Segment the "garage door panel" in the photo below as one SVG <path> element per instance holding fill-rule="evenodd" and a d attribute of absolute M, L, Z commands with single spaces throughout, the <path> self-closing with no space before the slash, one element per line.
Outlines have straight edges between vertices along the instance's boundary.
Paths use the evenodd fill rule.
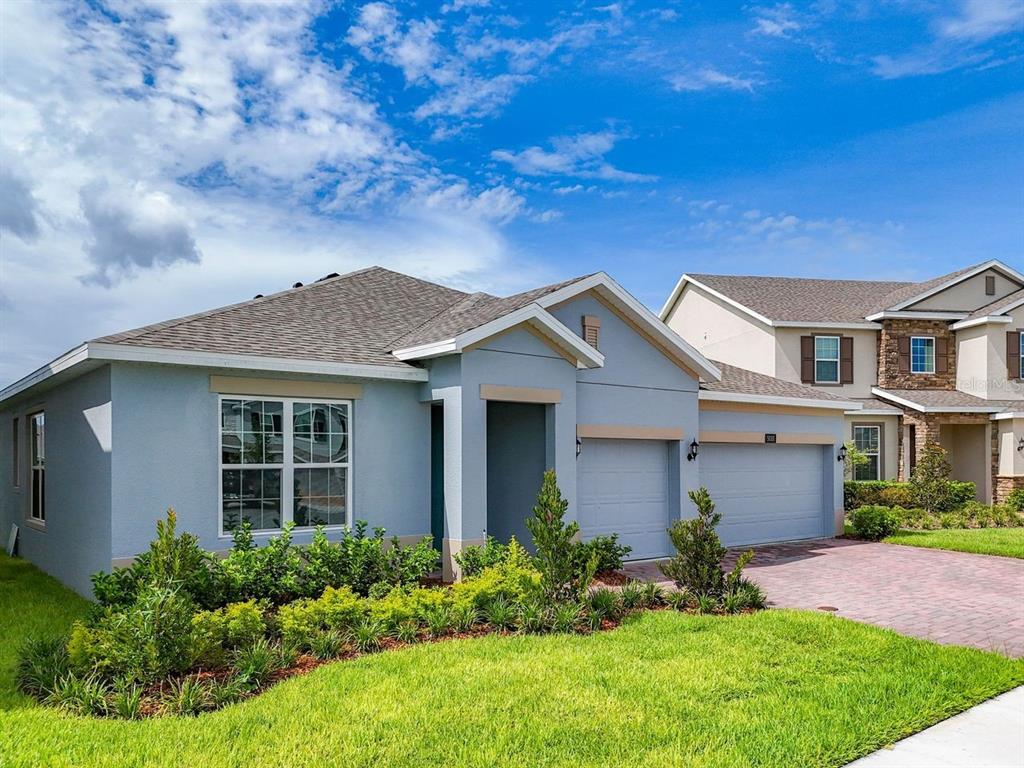
<path fill-rule="evenodd" d="M 666 443 L 659 441 L 589 439 L 584 441 L 578 465 L 578 517 L 583 537 L 588 539 L 598 535 L 618 534 L 620 542 L 633 548 L 630 558 L 637 559 L 662 556 L 668 552 L 668 448 Z"/>
<path fill-rule="evenodd" d="M 794 446 L 727 444 L 706 444 L 701 448 L 700 463 L 701 483 L 706 486 L 723 517 L 719 531 L 723 543 L 731 546 L 823 536 L 824 524 L 822 473 L 823 469 L 822 449 L 818 446 Z"/>

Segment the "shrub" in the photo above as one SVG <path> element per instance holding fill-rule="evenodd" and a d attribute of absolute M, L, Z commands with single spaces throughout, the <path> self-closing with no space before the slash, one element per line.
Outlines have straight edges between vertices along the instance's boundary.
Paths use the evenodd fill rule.
<path fill-rule="evenodd" d="M 354 626 L 350 631 L 350 639 L 358 650 L 363 653 L 370 653 L 380 650 L 385 632 L 385 627 L 381 622 L 371 619 L 367 619 Z"/>
<path fill-rule="evenodd" d="M 597 536 L 585 542 L 577 543 L 574 555 L 577 570 L 583 571 L 588 567 L 591 560 L 596 558 L 596 573 L 605 573 L 620 570 L 623 566 L 623 562 L 632 550 L 631 547 L 618 544 L 618 534 L 613 534 L 609 536 Z"/>
<path fill-rule="evenodd" d="M 513 539 L 508 546 L 508 550 L 503 560 L 495 565 L 486 567 L 478 576 L 464 579 L 450 587 L 450 594 L 456 603 L 469 602 L 484 611 L 490 603 L 499 598 L 516 605 L 539 595 L 541 591 L 541 574 L 534 566 L 527 551 Z"/>
<path fill-rule="evenodd" d="M 344 631 L 363 620 L 367 611 L 367 605 L 347 587 L 327 587 L 318 599 L 304 598 L 285 605 L 278 610 L 277 619 L 278 627 L 285 642 L 292 644 L 299 648 L 308 649 L 313 638 L 319 631 L 329 629 Z"/>
<path fill-rule="evenodd" d="M 179 680 L 172 680 L 163 701 L 164 707 L 168 713 L 184 716 L 195 716 L 211 705 L 208 687 L 199 679 L 195 677 L 186 677 Z"/>
<path fill-rule="evenodd" d="M 440 606 L 428 611 L 425 616 L 425 623 L 431 637 L 436 639 L 444 636 L 448 634 L 452 627 L 452 618 L 450 610 L 447 606 Z"/>
<path fill-rule="evenodd" d="M 415 585 L 435 571 L 440 562 L 440 555 L 433 546 L 431 539 L 425 538 L 416 544 L 409 546 L 402 546 L 397 537 L 392 537 L 390 548 L 386 552 L 389 571 L 389 581 L 396 584 Z"/>
<path fill-rule="evenodd" d="M 955 502 L 949 481 L 952 469 L 945 449 L 934 443 L 928 443 L 921 453 L 910 479 L 916 504 L 930 512 L 938 513 L 948 511 L 952 508 Z"/>
<path fill-rule="evenodd" d="M 410 621 L 406 621 L 393 628 L 392 634 L 399 641 L 407 643 L 414 643 L 418 641 L 419 637 L 419 626 L 416 622 Z"/>
<path fill-rule="evenodd" d="M 914 494 L 909 484 L 902 484 L 892 483 L 881 489 L 878 495 L 878 504 L 883 506 L 896 507 L 913 507 Z"/>
<path fill-rule="evenodd" d="M 659 569 L 681 589 L 687 589 L 699 595 L 720 595 L 724 586 L 724 578 L 721 568 L 721 562 L 727 550 L 722 545 L 715 529 L 721 518 L 721 513 L 715 512 L 715 506 L 706 488 L 702 487 L 698 490 L 689 492 L 689 497 L 699 510 L 696 518 L 675 520 L 668 532 L 677 551 L 676 555 L 667 562 L 659 564 Z"/>
<path fill-rule="evenodd" d="M 45 699 L 45 703 L 64 710 L 72 714 L 102 716 L 108 712 L 107 702 L 108 686 L 97 674 L 93 673 L 79 676 L 73 673 L 67 673 L 56 682 L 52 691 Z"/>
<path fill-rule="evenodd" d="M 310 643 L 310 649 L 312 653 L 317 659 L 324 660 L 328 660 L 337 657 L 344 646 L 344 638 L 342 634 L 336 630 L 326 630 L 316 633 L 313 637 Z"/>
<path fill-rule="evenodd" d="M 464 578 L 477 576 L 486 568 L 494 566 L 503 562 L 507 555 L 509 546 L 499 542 L 492 536 L 488 536 L 484 545 L 476 545 L 468 546 L 454 555 L 455 562 L 459 565 L 461 576 Z"/>
<path fill-rule="evenodd" d="M 759 610 L 766 607 L 767 602 L 765 593 L 758 585 L 746 579 L 742 579 L 730 594 L 733 599 L 733 605 L 738 612 L 747 609 Z"/>
<path fill-rule="evenodd" d="M 15 672 L 15 680 L 19 689 L 38 698 L 44 698 L 54 690 L 58 681 L 70 672 L 71 666 L 67 651 L 67 642 L 65 638 L 36 638 L 25 641 L 18 650 Z"/>
<path fill-rule="evenodd" d="M 543 631 L 545 627 L 545 611 L 543 605 L 537 600 L 528 600 L 520 605 L 516 619 L 516 624 L 521 631 L 528 633 L 538 633 Z"/>
<path fill-rule="evenodd" d="M 647 582 L 642 586 L 643 598 L 642 596 L 644 608 L 653 608 L 664 604 L 665 600 L 665 591 L 659 584 L 652 582 Z"/>
<path fill-rule="evenodd" d="M 498 630 L 511 628 L 515 623 L 517 611 L 515 606 L 511 603 L 503 596 L 500 596 L 490 601 L 484 610 L 484 615 L 488 623 Z"/>
<path fill-rule="evenodd" d="M 900 516 L 896 511 L 888 507 L 873 505 L 860 507 L 851 514 L 851 521 L 855 534 L 860 538 L 870 541 L 878 541 L 897 532 L 900 527 Z"/>
<path fill-rule="evenodd" d="M 466 632 L 471 630 L 480 620 L 480 614 L 478 609 L 471 603 L 463 603 L 454 605 L 451 609 L 451 617 L 452 625 L 457 632 Z"/>
<path fill-rule="evenodd" d="M 259 688 L 264 686 L 275 672 L 284 667 L 284 661 L 281 647 L 266 638 L 260 638 L 250 645 L 239 649 L 234 654 L 233 663 L 237 676 L 249 688 Z"/>
<path fill-rule="evenodd" d="M 580 528 L 576 521 L 567 524 L 563 519 L 569 503 L 562 497 L 554 470 L 547 470 L 544 474 L 542 484 L 532 516 L 525 523 L 533 537 L 536 550 L 536 562 L 541 575 L 541 586 L 548 600 L 555 603 L 579 601 L 588 589 L 597 567 L 597 555 L 592 555 L 588 562 L 581 566 L 574 554 L 578 546 L 574 540 Z"/>
<path fill-rule="evenodd" d="M 233 548 L 221 564 L 232 600 L 241 601 L 256 599 L 266 599 L 279 605 L 301 596 L 304 591 L 302 572 L 303 564 L 298 550 L 292 547 L 292 534 L 293 524 L 286 524 L 281 534 L 270 538 L 265 546 L 257 547 L 253 538 L 250 524 L 246 521 L 233 531 Z"/>
<path fill-rule="evenodd" d="M 578 627 L 584 614 L 580 604 L 572 602 L 558 604 L 553 607 L 551 613 L 551 627 L 554 632 L 567 633 L 575 631 Z"/>
<path fill-rule="evenodd" d="M 1006 505 L 1012 510 L 1018 512 L 1024 512 L 1024 488 L 1019 488 L 1011 491 L 1006 500 Z"/>
<path fill-rule="evenodd" d="M 227 657 L 226 653 L 241 646 L 250 645 L 265 634 L 267 629 L 263 606 L 254 600 L 234 603 L 214 611 L 201 611 L 192 618 L 192 634 L 195 662 L 213 667 L 222 666 Z"/>
<path fill-rule="evenodd" d="M 620 596 L 622 607 L 627 611 L 635 610 L 643 606 L 644 600 L 644 594 L 642 584 L 639 582 L 631 580 L 624 585 L 621 590 Z"/>
<path fill-rule="evenodd" d="M 445 589 L 399 587 L 395 586 L 385 597 L 371 602 L 369 606 L 370 616 L 383 624 L 386 628 L 391 629 L 406 622 L 422 623 L 426 618 L 427 614 L 442 608 L 447 609 L 453 601 L 450 592 Z"/>
<path fill-rule="evenodd" d="M 620 597 L 615 591 L 605 588 L 600 588 L 591 592 L 588 599 L 591 610 L 600 615 L 601 618 L 606 618 L 613 621 L 619 618 L 623 609 L 623 602 Z"/>
<path fill-rule="evenodd" d="M 142 713 L 142 700 L 143 688 L 136 684 L 127 684 L 114 692 L 110 699 L 109 707 L 111 714 L 118 718 L 127 720 L 138 719 Z"/>
<path fill-rule="evenodd" d="M 208 695 L 212 709 L 218 709 L 240 701 L 248 691 L 245 681 L 237 676 L 233 676 L 222 680 L 215 680 L 210 683 L 208 689 Z"/>

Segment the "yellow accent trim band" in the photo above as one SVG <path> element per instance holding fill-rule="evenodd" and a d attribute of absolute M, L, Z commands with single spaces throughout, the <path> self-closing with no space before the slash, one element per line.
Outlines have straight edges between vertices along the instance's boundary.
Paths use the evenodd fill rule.
<path fill-rule="evenodd" d="M 699 443 L 731 443 L 754 444 L 765 444 L 765 432 L 725 431 L 700 431 L 699 438 Z M 803 445 L 831 445 L 835 443 L 834 436 L 822 433 L 776 433 L 776 444 Z"/>
<path fill-rule="evenodd" d="M 300 397 L 342 399 L 362 399 L 363 387 L 359 384 L 334 382 L 250 377 L 238 377 L 210 375 L 210 391 L 222 394 L 253 395 L 285 397 Z"/>
<path fill-rule="evenodd" d="M 716 411 L 773 414 L 813 416 L 826 416 L 835 417 L 838 412 L 834 409 L 757 403 L 750 403 L 726 401 L 700 400 L 698 408 L 702 411 Z"/>
<path fill-rule="evenodd" d="M 559 404 L 562 400 L 561 390 L 555 389 L 504 386 L 489 384 L 480 384 L 480 396 L 481 400 L 526 403 L 551 404 Z"/>
<path fill-rule="evenodd" d="M 577 434 L 578 438 L 605 439 L 632 439 L 655 440 L 683 440 L 683 429 L 681 428 L 622 425 L 577 424 Z"/>

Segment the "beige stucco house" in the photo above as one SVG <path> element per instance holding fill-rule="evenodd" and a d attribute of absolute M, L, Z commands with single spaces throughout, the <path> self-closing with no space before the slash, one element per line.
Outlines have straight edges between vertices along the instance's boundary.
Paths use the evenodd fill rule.
<path fill-rule="evenodd" d="M 976 482 L 979 500 L 1003 500 L 1013 488 L 1024 488 L 1024 273 L 993 259 L 920 283 L 692 274 L 683 274 L 660 313 L 663 320 L 706 357 L 788 381 L 799 383 L 861 403 L 862 409 L 847 413 L 845 433 L 871 460 L 856 470 L 858 479 L 907 479 L 924 444 L 936 441 L 948 450 L 955 478 Z"/>

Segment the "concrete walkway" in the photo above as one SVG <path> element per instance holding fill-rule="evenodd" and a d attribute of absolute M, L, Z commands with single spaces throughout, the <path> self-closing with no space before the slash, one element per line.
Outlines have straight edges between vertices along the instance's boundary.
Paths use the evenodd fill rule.
<path fill-rule="evenodd" d="M 851 763 L 847 768 L 1021 768 L 1024 764 L 1024 687 L 1019 687 L 896 743 L 892 748 L 884 749 Z"/>

